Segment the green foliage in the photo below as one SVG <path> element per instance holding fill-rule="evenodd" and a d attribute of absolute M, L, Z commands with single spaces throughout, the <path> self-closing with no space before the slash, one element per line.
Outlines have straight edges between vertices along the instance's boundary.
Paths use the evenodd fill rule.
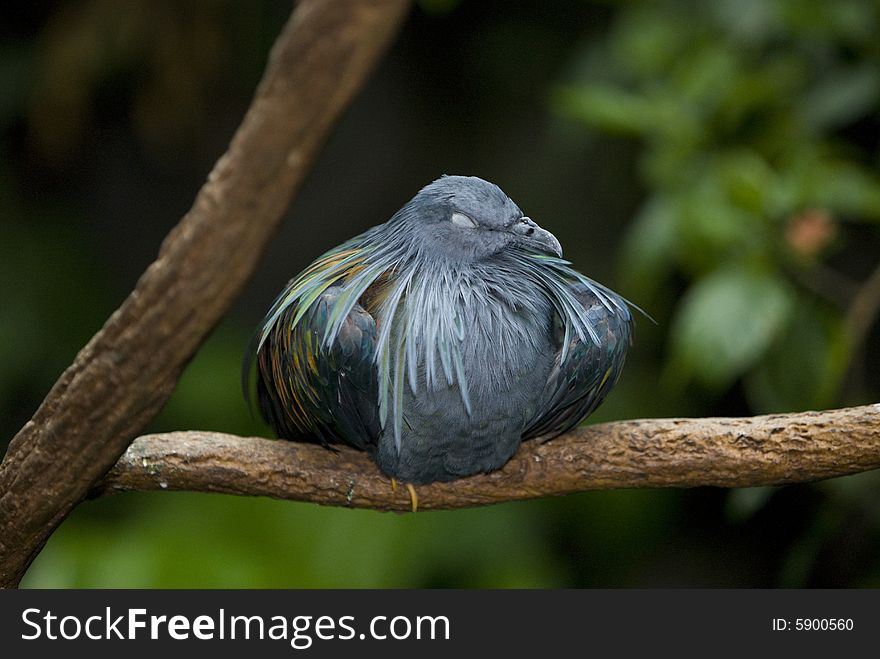
<path fill-rule="evenodd" d="M 809 409 L 821 409 L 834 399 L 841 382 L 849 354 L 849 342 L 838 317 L 826 308 L 805 301 L 802 305 L 793 309 L 786 324 L 777 334 L 776 345 L 766 350 L 766 358 L 752 368 L 745 382 L 750 403 L 756 409 L 783 409 L 792 401 L 797 401 Z"/>
<path fill-rule="evenodd" d="M 620 551 L 640 556 L 650 551 L 644 539 L 663 538 L 669 505 L 676 497 L 668 492 L 660 504 L 646 492 L 606 492 L 587 494 L 557 502 L 525 502 L 468 510 L 400 515 L 260 499 L 187 493 L 137 494 L 82 504 L 53 536 L 26 577 L 24 587 L 429 587 L 434 586 L 511 588 L 564 586 L 571 583 L 570 558 L 552 543 L 552 530 L 575 521 L 571 542 L 622 580 L 631 568 L 617 559 Z"/>
<path fill-rule="evenodd" d="M 625 4 L 604 40 L 589 44 L 572 79 L 556 90 L 553 99 L 557 111 L 594 130 L 631 137 L 644 145 L 639 169 L 649 191 L 625 242 L 624 265 L 627 293 L 649 308 L 664 304 L 673 284 L 685 281 L 688 289 L 675 306 L 670 325 L 668 375 L 674 382 L 694 381 L 719 394 L 744 378 L 752 407 L 760 412 L 828 405 L 838 399 L 842 375 L 850 356 L 841 301 L 820 299 L 809 284 L 817 269 L 847 243 L 850 225 L 880 221 L 880 180 L 875 156 L 841 132 L 880 111 L 880 44 L 872 27 L 880 24 L 880 5 L 876 2 L 834 2 L 787 0 L 695 3 L 682 0 Z"/>
<path fill-rule="evenodd" d="M 717 269 L 701 279 L 690 289 L 681 306 L 672 329 L 673 355 L 670 363 L 675 376 L 698 376 L 707 386 L 720 387 L 728 385 L 737 377 L 752 368 L 767 351 L 773 340 L 784 326 L 792 310 L 792 296 L 789 289 L 780 278 L 769 272 L 756 272 L 734 266 L 723 269 Z"/>

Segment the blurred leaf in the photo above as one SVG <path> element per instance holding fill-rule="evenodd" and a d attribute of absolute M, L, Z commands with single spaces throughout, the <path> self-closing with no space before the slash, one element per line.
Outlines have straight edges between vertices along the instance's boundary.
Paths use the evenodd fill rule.
<path fill-rule="evenodd" d="M 812 89 L 808 90 L 799 103 L 799 109 L 807 125 L 817 130 L 836 129 L 860 118 L 871 111 L 880 99 L 880 67 L 875 63 L 866 63 L 848 70 L 835 70 L 822 77 Z"/>
<path fill-rule="evenodd" d="M 610 45 L 612 57 L 623 64 L 624 68 L 639 77 L 645 78 L 657 76 L 665 71 L 682 55 L 682 51 L 693 37 L 692 26 L 688 25 L 676 13 L 660 14 L 656 11 L 636 9 L 622 17 Z"/>
<path fill-rule="evenodd" d="M 594 84 L 582 87 L 564 87 L 557 89 L 553 99 L 554 105 L 560 113 L 584 122 L 593 127 L 613 133 L 640 135 L 652 127 L 656 119 L 656 107 L 648 100 L 640 95 L 629 93 L 614 87 Z"/>
<path fill-rule="evenodd" d="M 778 488 L 769 486 L 764 487 L 734 488 L 729 491 L 725 503 L 725 511 L 729 519 L 734 523 L 741 523 L 747 521 L 765 505 Z"/>
<path fill-rule="evenodd" d="M 765 357 L 746 380 L 746 390 L 753 410 L 764 413 L 823 409 L 832 405 L 849 357 L 848 344 L 842 321 L 808 300 L 799 299 L 787 325 Z"/>
<path fill-rule="evenodd" d="M 809 206 L 828 208 L 841 214 L 875 220 L 880 219 L 880 179 L 876 176 L 868 173 L 853 164 L 841 161 L 823 163 L 818 167 L 813 187 L 807 189 Z"/>
<path fill-rule="evenodd" d="M 678 94 L 689 102 L 697 104 L 704 116 L 716 110 L 725 97 L 725 92 L 730 83 L 739 75 L 742 64 L 735 49 L 722 42 L 714 40 L 708 40 L 704 42 L 696 41 L 697 47 L 693 48 L 685 57 L 680 58 L 670 73 L 669 79 Z"/>
<path fill-rule="evenodd" d="M 808 208 L 819 208 L 854 219 L 875 220 L 880 219 L 880 177 L 852 163 L 826 155 L 819 149 L 806 145 L 790 155 L 782 169 L 783 180 L 780 185 L 787 189 L 792 207 L 789 212 Z"/>
<path fill-rule="evenodd" d="M 712 15 L 715 21 L 739 41 L 751 44 L 759 43 L 763 41 L 775 31 L 779 29 L 780 23 L 779 8 L 778 3 L 770 2 L 763 0 L 740 0 L 736 2 L 718 2 L 708 3 L 706 8 Z"/>
<path fill-rule="evenodd" d="M 623 248 L 623 262 L 625 266 L 623 277 L 624 288 L 636 299 L 650 299 L 666 275 L 672 268 L 676 257 L 678 230 L 678 212 L 670 199 L 658 196 L 651 199 L 643 206 L 628 233 Z"/>
<path fill-rule="evenodd" d="M 873 1 L 857 0 L 838 0 L 831 2 L 820 0 L 777 0 L 776 4 L 782 10 L 786 26 L 789 32 L 811 38 L 816 42 L 838 41 L 848 45 L 866 44 L 876 39 L 876 26 L 879 20 L 877 3 Z"/>
<path fill-rule="evenodd" d="M 791 588 L 802 588 L 808 585 L 811 572 L 817 557 L 821 553 L 823 544 L 835 531 L 841 523 L 840 511 L 836 506 L 826 505 L 819 508 L 808 530 L 797 541 L 789 551 L 780 570 L 779 582 L 776 587 Z"/>
<path fill-rule="evenodd" d="M 758 66 L 753 63 L 739 71 L 736 77 L 727 82 L 726 94 L 713 119 L 720 131 L 737 139 L 741 144 L 750 141 L 761 134 L 759 129 L 769 124 L 773 126 L 768 131 L 773 138 L 781 131 L 799 131 L 801 127 L 794 124 L 790 115 L 791 103 L 809 76 L 808 67 L 803 60 L 791 54 L 780 53 L 769 61 L 762 61 Z"/>
<path fill-rule="evenodd" d="M 672 356 L 670 366 L 674 370 L 673 377 L 686 379 L 694 377 L 708 386 L 719 389 L 729 385 L 733 380 L 755 365 L 784 326 L 792 307 L 792 294 L 785 281 L 770 273 L 733 266 L 718 271 L 704 278 L 691 288 L 676 314 L 672 332 Z"/>
<path fill-rule="evenodd" d="M 725 182 L 718 177 L 704 176 L 689 190 L 679 196 L 680 204 L 679 236 L 680 244 L 678 252 L 680 264 L 691 273 L 698 274 L 716 270 L 719 263 L 761 253 L 767 249 L 767 236 L 762 226 L 761 217 L 742 209 L 730 201 Z"/>
<path fill-rule="evenodd" d="M 875 521 L 880 523 L 880 510 L 875 504 L 880 493 L 880 471 L 874 470 L 819 482 L 816 486 L 840 503 L 848 506 L 853 505 L 860 507 Z"/>
<path fill-rule="evenodd" d="M 745 149 L 740 149 L 724 154 L 717 162 L 716 170 L 725 190 L 727 199 L 735 206 L 755 215 L 766 215 L 768 210 L 768 197 L 777 186 L 777 178 L 775 173 L 765 160 L 756 152 Z"/>

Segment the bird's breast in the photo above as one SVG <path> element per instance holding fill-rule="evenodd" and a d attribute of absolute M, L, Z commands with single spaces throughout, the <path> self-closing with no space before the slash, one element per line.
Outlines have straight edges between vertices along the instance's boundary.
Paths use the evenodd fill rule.
<path fill-rule="evenodd" d="M 470 390 L 477 394 L 502 392 L 521 386 L 524 380 L 532 380 L 536 371 L 548 373 L 553 361 L 552 335 L 550 309 L 542 309 L 543 313 L 527 312 L 523 309 L 509 306 L 499 302 L 498 307 L 490 312 L 473 305 L 460 309 L 468 330 L 461 345 L 465 371 L 468 377 Z"/>
<path fill-rule="evenodd" d="M 480 281 L 470 289 L 455 288 L 445 299 L 432 291 L 429 303 L 422 299 L 418 307 L 418 322 L 410 323 L 417 307 L 407 309 L 394 333 L 406 346 L 413 340 L 414 354 L 418 356 L 416 389 L 404 388 L 402 436 L 399 446 L 386 438 L 380 445 L 377 459 L 390 472 L 417 482 L 440 480 L 497 468 L 507 461 L 521 441 L 522 431 L 537 412 L 555 357 L 552 304 L 538 294 L 534 299 L 517 300 L 503 292 L 496 295 L 490 286 L 479 287 Z M 437 337 L 444 334 L 454 345 L 459 365 L 451 369 L 452 377 L 447 377 L 435 354 L 446 348 Z M 416 303 L 415 297 L 409 297 L 406 304 Z M 446 331 L 454 327 L 454 336 Z"/>

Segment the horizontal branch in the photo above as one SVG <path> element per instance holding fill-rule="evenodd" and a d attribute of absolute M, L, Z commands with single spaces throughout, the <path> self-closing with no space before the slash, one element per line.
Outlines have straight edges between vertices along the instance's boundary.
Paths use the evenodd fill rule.
<path fill-rule="evenodd" d="M 445 509 L 467 507 L 598 489 L 702 486 L 741 487 L 805 482 L 857 473 L 880 467 L 880 404 L 836 410 L 739 418 L 665 419 L 624 421 L 583 427 L 545 443 L 526 442 L 503 469 L 486 475 L 417 487 L 419 509 Z M 144 436 L 137 439 L 91 494 L 95 497 L 121 491 L 169 489 L 260 496 L 341 506 L 402 511 L 411 509 L 407 489 L 392 490 L 389 483 L 365 454 L 345 447 L 333 452 L 313 444 L 240 437 L 213 432 L 189 431 Z"/>

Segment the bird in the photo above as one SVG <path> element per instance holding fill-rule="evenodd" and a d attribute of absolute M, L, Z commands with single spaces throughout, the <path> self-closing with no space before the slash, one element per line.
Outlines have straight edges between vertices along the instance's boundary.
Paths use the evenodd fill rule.
<path fill-rule="evenodd" d="M 242 384 L 248 402 L 254 375 L 259 412 L 280 439 L 319 442 L 330 449 L 343 444 L 366 452 L 393 484 L 421 485 L 490 472 L 505 465 L 525 439 L 547 440 L 574 428 L 600 405 L 618 380 L 633 336 L 634 318 L 626 299 L 574 269 L 563 257 L 558 238 L 531 219 L 496 185 L 478 177 L 445 175 L 425 186 L 388 220 L 326 252 L 288 282 L 256 330 L 243 359 Z"/>

